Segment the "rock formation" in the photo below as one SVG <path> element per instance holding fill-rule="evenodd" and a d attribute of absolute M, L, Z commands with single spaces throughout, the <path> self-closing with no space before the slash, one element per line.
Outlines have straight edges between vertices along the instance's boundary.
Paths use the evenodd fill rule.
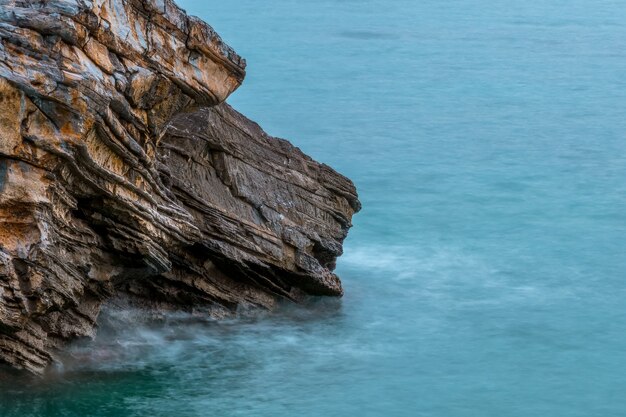
<path fill-rule="evenodd" d="M 217 316 L 232 314 L 242 307 L 272 308 L 279 299 L 298 301 L 306 294 L 339 296 L 343 293 L 338 277 L 332 272 L 355 213 L 360 207 L 353 184 L 327 166 L 314 161 L 286 141 L 268 136 L 257 126 L 223 102 L 244 81 L 245 63 L 205 22 L 186 14 L 170 0 L 0 0 L 0 362 L 36 373 L 43 372 L 66 342 L 79 337 L 92 337 L 102 302 L 121 295 L 144 307 L 200 311 Z"/>

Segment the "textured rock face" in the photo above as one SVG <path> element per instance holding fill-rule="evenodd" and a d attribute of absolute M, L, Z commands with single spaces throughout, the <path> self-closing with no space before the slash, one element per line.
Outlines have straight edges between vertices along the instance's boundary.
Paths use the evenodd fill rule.
<path fill-rule="evenodd" d="M 353 184 L 327 166 L 315 162 L 284 140 L 269 137 L 257 126 L 223 102 L 245 78 L 245 62 L 231 50 L 207 24 L 182 12 L 171 0 L 0 0 L 0 361 L 39 374 L 53 361 L 55 351 L 74 338 L 92 336 L 102 302 L 121 294 L 139 305 L 154 308 L 179 308 L 226 316 L 243 307 L 271 308 L 280 298 L 297 301 L 305 294 L 341 296 L 341 283 L 332 271 L 353 217 L 360 207 Z"/>

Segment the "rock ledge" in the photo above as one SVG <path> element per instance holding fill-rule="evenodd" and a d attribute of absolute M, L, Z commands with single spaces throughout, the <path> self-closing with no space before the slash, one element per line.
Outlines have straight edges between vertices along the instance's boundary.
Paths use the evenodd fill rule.
<path fill-rule="evenodd" d="M 0 0 L 0 363 L 41 374 L 70 339 L 93 336 L 102 302 L 120 295 L 146 308 L 198 310 L 216 316 L 225 316 L 247 307 L 272 308 L 279 299 L 297 301 L 307 294 L 341 296 L 341 282 L 332 271 L 359 203 L 353 183 L 327 166 L 314 161 L 286 141 L 271 137 L 223 101 L 244 81 L 245 63 L 204 21 L 188 16 L 170 0 Z"/>

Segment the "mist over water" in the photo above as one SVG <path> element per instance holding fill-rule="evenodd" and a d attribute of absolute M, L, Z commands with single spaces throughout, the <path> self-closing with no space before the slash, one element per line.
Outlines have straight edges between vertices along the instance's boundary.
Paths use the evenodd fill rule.
<path fill-rule="evenodd" d="M 467 417 L 626 416 L 626 352 L 626 250 L 626 8 L 622 2 L 607 0 L 452 1 L 322 0 L 310 2 L 288 0 L 211 2 L 179 0 L 179 5 L 210 23 L 248 62 L 248 77 L 228 102 L 274 135 L 288 138 L 317 160 L 327 163 L 356 182 L 364 209 L 357 215 L 337 271 L 345 284 L 345 298 L 312 300 L 303 306 L 283 305 L 277 312 L 220 321 L 170 314 L 151 321 L 135 310 L 106 311 L 97 340 L 72 346 L 62 367 L 42 381 L 8 377 L 0 381 L 0 416 L 390 416 Z"/>

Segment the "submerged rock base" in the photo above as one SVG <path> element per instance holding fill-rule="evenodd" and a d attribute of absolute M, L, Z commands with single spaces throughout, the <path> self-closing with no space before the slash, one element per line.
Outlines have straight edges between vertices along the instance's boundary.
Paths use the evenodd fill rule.
<path fill-rule="evenodd" d="M 270 137 L 223 101 L 243 82 L 246 64 L 207 24 L 182 12 L 171 0 L 0 0 L 0 362 L 36 373 L 43 372 L 66 342 L 79 337 L 92 337 L 102 302 L 120 294 L 138 305 L 160 309 L 204 310 L 216 315 L 228 315 L 243 307 L 272 308 L 279 299 L 298 301 L 306 294 L 341 296 L 341 283 L 333 271 L 355 212 L 361 208 L 353 184 L 327 166 L 314 161 L 286 141 Z"/>

